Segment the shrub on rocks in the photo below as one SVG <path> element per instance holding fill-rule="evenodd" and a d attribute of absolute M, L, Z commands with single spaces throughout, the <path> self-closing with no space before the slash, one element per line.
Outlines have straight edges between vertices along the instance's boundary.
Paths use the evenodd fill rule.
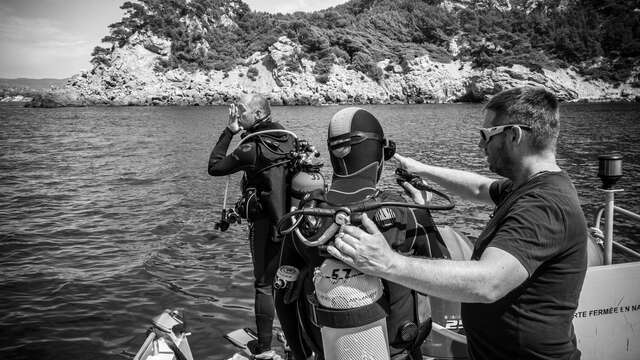
<path fill-rule="evenodd" d="M 259 74 L 258 69 L 254 67 L 249 67 L 247 71 L 247 78 L 252 79 L 250 80 L 255 81 L 257 78 Z"/>
<path fill-rule="evenodd" d="M 329 74 L 325 73 L 326 74 L 322 74 L 315 77 L 315 79 L 318 83 L 327 84 L 329 80 Z"/>

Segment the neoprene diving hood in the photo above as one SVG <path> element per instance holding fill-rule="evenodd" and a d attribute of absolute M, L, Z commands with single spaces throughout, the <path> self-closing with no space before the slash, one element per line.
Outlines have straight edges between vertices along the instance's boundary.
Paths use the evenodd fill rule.
<path fill-rule="evenodd" d="M 348 107 L 336 113 L 331 120 L 328 132 L 328 146 L 334 173 L 339 176 L 349 176 L 359 172 L 374 163 L 378 164 L 376 183 L 378 181 L 382 167 L 383 159 L 388 160 L 393 156 L 395 145 L 384 137 L 384 132 L 377 118 L 369 112 L 363 109 L 355 107 Z"/>

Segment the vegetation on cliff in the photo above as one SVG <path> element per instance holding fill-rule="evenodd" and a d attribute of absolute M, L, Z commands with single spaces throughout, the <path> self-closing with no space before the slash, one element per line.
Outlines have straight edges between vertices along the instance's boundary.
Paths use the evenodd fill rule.
<path fill-rule="evenodd" d="M 404 67 L 411 58 L 427 54 L 435 61 L 447 62 L 455 58 L 472 63 L 477 68 L 493 68 L 503 65 L 519 64 L 535 69 L 573 66 L 583 74 L 616 82 L 626 81 L 640 57 L 640 11 L 633 0 L 522 0 L 502 1 L 510 6 L 495 6 L 496 1 L 380 0 L 353 0 L 335 7 L 311 13 L 273 14 L 252 11 L 240 0 L 140 0 L 135 2 L 127 1 L 122 6 L 126 13 L 122 20 L 110 25 L 110 34 L 102 40 L 112 47 L 95 47 L 92 63 L 109 65 L 109 56 L 116 47 L 124 46 L 131 35 L 137 32 L 147 32 L 171 40 L 171 51 L 167 59 L 158 64 L 158 70 L 181 68 L 189 71 L 201 69 L 229 70 L 256 51 L 264 51 L 283 34 L 302 45 L 303 56 L 316 62 L 314 71 L 317 81 L 324 82 L 334 62 L 350 66 L 377 80 L 385 73 L 375 64 L 385 58 Z M 293 70 L 301 66 L 293 60 L 288 66 Z"/>

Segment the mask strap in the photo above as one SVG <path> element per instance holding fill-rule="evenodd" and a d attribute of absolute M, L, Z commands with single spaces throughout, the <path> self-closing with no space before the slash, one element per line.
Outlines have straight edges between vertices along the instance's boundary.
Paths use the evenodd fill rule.
<path fill-rule="evenodd" d="M 329 138 L 328 144 L 329 150 L 334 150 L 337 148 L 354 145 L 369 139 L 375 140 L 380 142 L 386 144 L 386 139 L 382 138 L 379 134 L 372 132 L 365 132 L 357 131 L 355 132 L 351 132 L 340 135 L 334 136 Z"/>

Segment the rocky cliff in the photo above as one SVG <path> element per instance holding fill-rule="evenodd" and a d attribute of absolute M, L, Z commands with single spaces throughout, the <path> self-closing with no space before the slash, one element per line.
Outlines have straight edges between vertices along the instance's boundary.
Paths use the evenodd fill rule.
<path fill-rule="evenodd" d="M 482 101 L 504 89 L 524 85 L 547 87 L 565 101 L 637 101 L 640 97 L 640 59 L 640 41 L 635 34 L 615 26 L 640 24 L 635 7 L 608 0 L 600 8 L 586 8 L 574 0 L 483 0 L 479 1 L 355 0 L 320 12 L 285 15 L 252 12 L 241 0 L 180 0 L 169 3 L 158 0 L 141 0 L 122 4 L 127 13 L 121 21 L 109 26 L 111 34 L 103 39 L 111 48 L 95 47 L 93 55 L 94 69 L 74 76 L 63 86 L 33 99 L 31 106 L 136 105 L 209 105 L 226 103 L 245 92 L 258 92 L 268 95 L 273 103 L 286 105 L 333 104 L 438 103 L 465 101 Z M 597 24 L 587 24 L 582 17 L 596 15 Z M 629 37 L 624 43 L 611 38 L 612 34 Z M 589 80 L 580 74 L 591 74 Z"/>
<path fill-rule="evenodd" d="M 179 68 L 165 72 L 156 70 L 155 64 L 170 53 L 170 41 L 149 34 L 135 34 L 127 45 L 114 51 L 111 57 L 111 66 L 100 65 L 92 70 L 73 76 L 65 86 L 33 100 L 31 106 L 138 105 L 207 105 L 224 104 L 244 92 L 259 92 L 268 95 L 274 104 L 293 105 L 420 103 L 443 103 L 465 101 L 482 101 L 501 90 L 521 85 L 544 86 L 566 101 L 637 101 L 640 97 L 640 89 L 628 83 L 615 87 L 602 81 L 586 80 L 570 69 L 536 72 L 519 65 L 488 70 L 472 69 L 470 64 L 458 61 L 443 63 L 433 61 L 427 56 L 415 58 L 402 67 L 387 60 L 377 63 L 384 73 L 380 80 L 376 81 L 348 66 L 333 64 L 326 83 L 319 82 L 312 71 L 314 62 L 300 57 L 300 46 L 283 36 L 264 53 L 256 53 L 231 71 L 188 72 Z M 292 62 L 301 65 L 295 71 L 289 67 Z"/>

